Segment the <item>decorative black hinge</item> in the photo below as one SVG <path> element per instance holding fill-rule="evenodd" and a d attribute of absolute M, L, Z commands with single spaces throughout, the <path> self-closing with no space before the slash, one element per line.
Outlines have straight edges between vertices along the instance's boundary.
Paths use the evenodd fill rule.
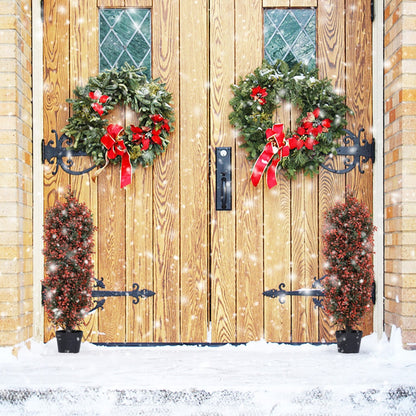
<path fill-rule="evenodd" d="M 362 164 L 366 163 L 371 159 L 374 164 L 375 158 L 375 142 L 374 137 L 370 144 L 366 139 L 361 139 L 361 135 L 365 130 L 361 128 L 358 133 L 358 137 L 348 130 L 344 130 L 346 134 L 343 141 L 346 146 L 341 146 L 336 149 L 337 153 L 336 156 L 344 156 L 344 162 L 345 168 L 338 170 L 334 169 L 328 164 L 332 158 L 328 158 L 321 166 L 323 168 L 333 173 L 340 174 L 344 174 L 349 172 L 358 166 L 359 172 L 363 174 L 365 171 L 362 166 Z"/>
<path fill-rule="evenodd" d="M 95 304 L 94 308 L 89 311 L 90 313 L 99 308 L 103 309 L 103 307 L 107 297 L 113 297 L 128 296 L 133 297 L 133 304 L 138 304 L 141 298 L 145 299 L 146 298 L 154 296 L 155 292 L 147 289 L 143 289 L 139 290 L 139 286 L 137 283 L 133 283 L 133 290 L 129 291 L 120 291 L 98 290 L 92 290 L 92 297 L 97 298 L 103 298 L 105 299 L 94 300 Z M 105 289 L 105 285 L 102 278 L 99 280 L 94 278 L 96 285 L 95 287 L 98 288 Z"/>
<path fill-rule="evenodd" d="M 134 298 L 133 300 L 133 304 L 138 304 L 140 300 L 139 298 L 143 298 L 143 299 L 154 296 L 156 293 L 152 291 L 147 289 L 143 289 L 139 290 L 139 286 L 137 283 L 133 283 L 133 290 L 129 291 L 117 291 L 95 290 L 92 291 L 92 298 L 103 298 L 105 299 L 94 300 L 95 306 L 87 313 L 91 313 L 95 310 L 99 308 L 103 309 L 107 297 L 130 296 Z M 99 280 L 95 278 L 94 279 L 96 283 L 95 288 L 100 288 L 105 289 L 105 285 L 102 278 Z M 41 292 L 41 300 L 43 306 L 45 302 L 46 292 L 46 288 L 42 283 Z"/>
<path fill-rule="evenodd" d="M 371 22 L 374 22 L 375 18 L 375 9 L 374 0 L 371 0 L 370 4 L 371 14 Z"/>
<path fill-rule="evenodd" d="M 375 143 L 374 138 L 370 144 L 366 139 L 362 139 L 361 135 L 365 130 L 361 128 L 358 133 L 358 137 L 348 130 L 344 130 L 346 134 L 343 140 L 345 146 L 338 147 L 336 156 L 344 156 L 344 169 L 336 170 L 331 167 L 331 161 L 334 157 L 328 157 L 321 167 L 335 174 L 344 174 L 349 172 L 357 166 L 361 174 L 366 173 L 362 166 L 370 160 L 374 163 L 375 159 Z M 59 139 L 56 130 L 51 130 L 55 135 L 55 147 L 52 140 L 46 144 L 42 139 L 42 164 L 47 161 L 51 164 L 55 163 L 55 167 L 51 174 L 56 175 L 60 166 L 66 173 L 73 175 L 80 175 L 85 174 L 97 167 L 95 165 L 80 171 L 75 171 L 71 169 L 74 163 L 73 157 L 87 156 L 87 153 L 82 151 L 74 151 L 69 148 L 73 143 L 73 139 L 63 134 Z"/>
<path fill-rule="evenodd" d="M 318 299 L 319 297 L 323 297 L 324 295 L 323 289 L 321 283 L 323 279 L 327 277 L 327 274 L 318 279 L 319 278 L 314 277 L 312 285 L 312 289 L 301 289 L 293 291 L 288 291 L 284 290 L 285 286 L 284 282 L 279 284 L 279 289 L 271 289 L 267 291 L 263 292 L 263 295 L 269 297 L 274 298 L 278 297 L 281 304 L 284 304 L 286 300 L 286 296 L 313 296 L 314 298 L 312 299 L 315 306 L 321 308 L 322 306 L 322 299 Z M 372 288 L 371 299 L 373 304 L 377 303 L 376 302 L 376 285 L 373 281 Z"/>
<path fill-rule="evenodd" d="M 64 134 L 63 133 L 59 139 L 56 130 L 51 130 L 55 135 L 55 146 L 53 146 L 53 141 L 49 141 L 46 145 L 44 140 L 42 140 L 42 161 L 43 165 L 47 161 L 51 164 L 55 163 L 55 167 L 51 175 L 56 175 L 60 166 L 66 173 L 73 175 L 81 175 L 87 173 L 97 167 L 94 165 L 81 171 L 75 171 L 71 169 L 74 163 L 73 157 L 86 156 L 88 153 L 81 151 L 74 151 L 67 148 L 73 144 L 73 139 Z"/>
<path fill-rule="evenodd" d="M 326 275 L 318 279 L 315 276 L 312 285 L 312 289 L 301 289 L 293 291 L 288 291 L 284 290 L 285 286 L 285 283 L 279 283 L 279 289 L 271 289 L 262 293 L 263 295 L 271 298 L 279 298 L 279 303 L 284 304 L 286 300 L 286 296 L 313 296 L 314 298 L 312 299 L 315 307 L 322 307 L 322 300 L 317 298 L 324 296 L 323 290 L 322 289 L 321 282 L 326 276 Z"/>

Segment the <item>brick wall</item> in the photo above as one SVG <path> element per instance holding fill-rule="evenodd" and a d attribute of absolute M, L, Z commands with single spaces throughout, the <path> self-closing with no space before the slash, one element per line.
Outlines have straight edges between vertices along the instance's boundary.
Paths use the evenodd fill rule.
<path fill-rule="evenodd" d="M 33 311 L 32 242 L 32 102 L 31 53 L 31 0 L 0 0 L 0 345 L 15 345 L 30 338 L 32 334 Z"/>
<path fill-rule="evenodd" d="M 385 187 L 385 316 L 386 330 L 388 334 L 392 325 L 402 328 L 403 344 L 411 349 L 416 348 L 416 161 L 416 5 L 416 1 L 385 0 L 385 41 Z"/>

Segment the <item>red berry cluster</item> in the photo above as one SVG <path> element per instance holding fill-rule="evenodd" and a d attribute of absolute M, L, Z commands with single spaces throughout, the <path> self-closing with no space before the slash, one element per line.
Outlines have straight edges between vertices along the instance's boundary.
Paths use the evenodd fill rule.
<path fill-rule="evenodd" d="M 171 131 L 168 122 L 168 120 L 163 118 L 160 114 L 155 114 L 150 117 L 155 127 L 152 128 L 148 126 L 137 127 L 133 125 L 130 126 L 131 130 L 133 134 L 132 138 L 132 142 L 140 144 L 143 151 L 147 151 L 152 141 L 162 147 L 162 140 L 160 135 L 163 130 L 167 132 Z"/>
<path fill-rule="evenodd" d="M 63 203 L 58 201 L 46 212 L 44 228 L 44 248 L 46 276 L 43 282 L 44 292 L 44 304 L 46 313 L 53 324 L 66 330 L 74 329 L 78 325 L 84 322 L 84 317 L 91 307 L 91 297 L 93 281 L 93 270 L 92 251 L 94 246 L 93 234 L 96 229 L 93 223 L 91 212 L 86 205 L 78 201 L 69 188 Z"/>
<path fill-rule="evenodd" d="M 349 330 L 359 324 L 364 314 L 370 306 L 374 276 L 373 271 L 373 235 L 375 230 L 368 208 L 352 196 L 351 192 L 347 192 L 345 202 L 337 204 L 326 213 L 326 220 L 323 238 L 323 253 L 327 260 L 326 269 L 327 277 L 323 280 L 324 293 L 323 306 L 325 311 L 341 328 Z"/>

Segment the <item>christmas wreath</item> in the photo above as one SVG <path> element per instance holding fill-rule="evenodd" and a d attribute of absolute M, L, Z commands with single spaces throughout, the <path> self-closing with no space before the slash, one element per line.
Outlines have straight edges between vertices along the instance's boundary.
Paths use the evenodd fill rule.
<path fill-rule="evenodd" d="M 257 186 L 263 174 L 267 170 L 267 183 L 270 189 L 277 184 L 276 172 L 282 168 L 288 178 L 295 178 L 299 170 L 310 176 L 319 173 L 319 168 L 328 154 L 336 154 L 337 140 L 343 133 L 343 129 L 347 123 L 345 117 L 350 110 L 345 103 L 345 97 L 337 94 L 328 79 L 318 79 L 318 69 L 311 70 L 299 64 L 291 68 L 283 61 L 278 61 L 273 65 L 266 62 L 244 78 L 240 79 L 238 85 L 231 85 L 234 96 L 230 102 L 234 111 L 229 115 L 230 124 L 241 131 L 243 139 L 241 146 L 246 150 L 248 160 L 256 160 L 251 177 L 253 185 Z M 284 101 L 299 108 L 300 112 L 296 127 L 292 131 L 281 124 L 273 124 L 273 113 Z"/>
<path fill-rule="evenodd" d="M 110 162 L 121 163 L 121 188 L 131 183 L 132 168 L 140 164 L 144 166 L 152 165 L 156 157 L 165 151 L 169 143 L 169 133 L 173 131 L 174 116 L 171 101 L 172 96 L 158 80 L 148 80 L 139 68 L 133 67 L 126 63 L 122 68 L 104 71 L 95 77 L 91 77 L 85 86 L 78 86 L 74 91 L 75 98 L 66 100 L 72 105 L 73 113 L 63 131 L 74 139 L 72 149 L 84 151 L 91 156 L 95 164 L 101 168 L 96 175 Z M 108 124 L 105 116 L 118 105 L 127 105 L 137 114 L 137 124 L 124 127 L 118 124 Z"/>

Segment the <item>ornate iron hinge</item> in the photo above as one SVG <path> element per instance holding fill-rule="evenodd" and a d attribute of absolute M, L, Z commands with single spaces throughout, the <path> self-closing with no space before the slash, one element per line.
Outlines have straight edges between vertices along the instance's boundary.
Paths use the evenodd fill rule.
<path fill-rule="evenodd" d="M 359 129 L 358 137 L 348 130 L 345 130 L 346 135 L 343 139 L 345 146 L 338 147 L 336 156 L 344 156 L 344 169 L 333 169 L 330 165 L 334 157 L 328 157 L 321 167 L 333 173 L 340 174 L 344 174 L 349 172 L 357 166 L 361 174 L 365 172 L 362 165 L 370 160 L 374 163 L 375 159 L 375 143 L 374 138 L 370 144 L 366 139 L 362 139 L 361 136 L 365 129 Z M 73 157 L 87 156 L 87 153 L 82 151 L 73 151 L 67 148 L 73 144 L 73 139 L 63 134 L 59 139 L 56 130 L 51 130 L 55 135 L 55 147 L 52 140 L 47 143 L 42 139 L 42 164 L 46 161 L 51 164 L 55 163 L 55 167 L 51 174 L 56 175 L 60 166 L 66 173 L 73 175 L 80 175 L 85 174 L 97 167 L 95 165 L 80 171 L 71 170 L 74 163 Z"/>
<path fill-rule="evenodd" d="M 47 161 L 51 164 L 55 163 L 55 167 L 51 175 L 56 175 L 60 166 L 66 173 L 73 175 L 80 175 L 85 174 L 97 167 L 95 165 L 80 171 L 75 171 L 71 169 L 74 163 L 73 157 L 87 156 L 87 153 L 80 151 L 73 151 L 67 148 L 73 144 L 73 139 L 64 134 L 63 133 L 59 139 L 56 130 L 51 130 L 55 135 L 55 146 L 53 146 L 53 141 L 49 141 L 46 145 L 44 140 L 42 140 L 42 161 L 43 165 Z"/>
<path fill-rule="evenodd" d="M 293 291 L 288 291 L 284 290 L 285 286 L 285 283 L 280 283 L 279 289 L 271 289 L 267 291 L 263 292 L 263 295 L 271 298 L 279 298 L 279 303 L 284 304 L 286 300 L 286 296 L 313 296 L 314 298 L 312 299 L 315 306 L 321 308 L 322 306 L 322 299 L 317 298 L 324 296 L 323 290 L 321 283 L 323 279 L 327 277 L 327 274 L 318 279 L 319 278 L 314 277 L 311 289 L 300 289 Z M 376 302 L 376 285 L 374 281 L 372 284 L 372 290 L 371 299 L 373 304 L 377 303 Z"/>
<path fill-rule="evenodd" d="M 322 307 L 322 300 L 317 298 L 324 296 L 322 289 L 321 282 L 326 276 L 326 275 L 318 279 L 315 276 L 312 285 L 312 289 L 301 289 L 293 291 L 288 291 L 284 290 L 285 286 L 286 286 L 284 282 L 279 284 L 279 289 L 271 289 L 262 293 L 263 295 L 271 298 L 279 298 L 279 303 L 284 304 L 286 300 L 286 296 L 313 296 L 314 298 L 312 299 L 315 307 Z"/>
<path fill-rule="evenodd" d="M 91 313 L 95 310 L 99 308 L 103 309 L 105 302 L 107 297 L 113 297 L 128 296 L 133 297 L 133 304 L 138 304 L 141 298 L 145 299 L 146 298 L 154 296 L 156 293 L 152 291 L 147 289 L 143 289 L 139 290 L 139 286 L 137 283 L 133 283 L 133 290 L 129 291 L 119 291 L 97 290 L 92 290 L 92 298 L 103 298 L 105 299 L 94 300 L 95 306 L 87 313 Z M 95 288 L 100 288 L 105 289 L 105 285 L 102 278 L 99 280 L 95 278 L 94 279 L 96 283 Z M 45 298 L 46 294 L 46 289 L 43 284 L 41 290 L 42 291 L 41 295 L 42 305 L 44 305 Z"/>
<path fill-rule="evenodd" d="M 94 300 L 95 304 L 94 308 L 89 311 L 90 314 L 95 310 L 101 308 L 102 310 L 107 297 L 113 297 L 128 296 L 133 297 L 133 304 L 138 304 L 141 298 L 145 299 L 146 298 L 154 296 L 156 293 L 152 291 L 147 289 L 143 289 L 139 290 L 139 286 L 137 283 L 133 283 L 131 291 L 120 291 L 98 290 L 92 290 L 92 298 L 105 298 L 98 300 Z M 105 289 L 105 285 L 102 278 L 99 280 L 95 278 L 96 286 L 94 287 L 98 288 Z"/>
<path fill-rule="evenodd" d="M 361 139 L 361 135 L 365 130 L 361 128 L 358 133 L 358 137 L 350 131 L 345 129 L 346 134 L 343 141 L 346 146 L 342 146 L 338 147 L 336 156 L 344 156 L 344 164 L 345 168 L 337 170 L 332 168 L 329 164 L 331 159 L 330 156 L 321 166 L 321 167 L 333 173 L 340 174 L 344 174 L 349 172 L 358 166 L 359 172 L 363 174 L 365 171 L 362 166 L 362 164 L 366 163 L 371 159 L 374 164 L 375 160 L 375 142 L 374 137 L 370 144 L 366 139 Z M 352 145 L 348 144 L 352 143 Z"/>

